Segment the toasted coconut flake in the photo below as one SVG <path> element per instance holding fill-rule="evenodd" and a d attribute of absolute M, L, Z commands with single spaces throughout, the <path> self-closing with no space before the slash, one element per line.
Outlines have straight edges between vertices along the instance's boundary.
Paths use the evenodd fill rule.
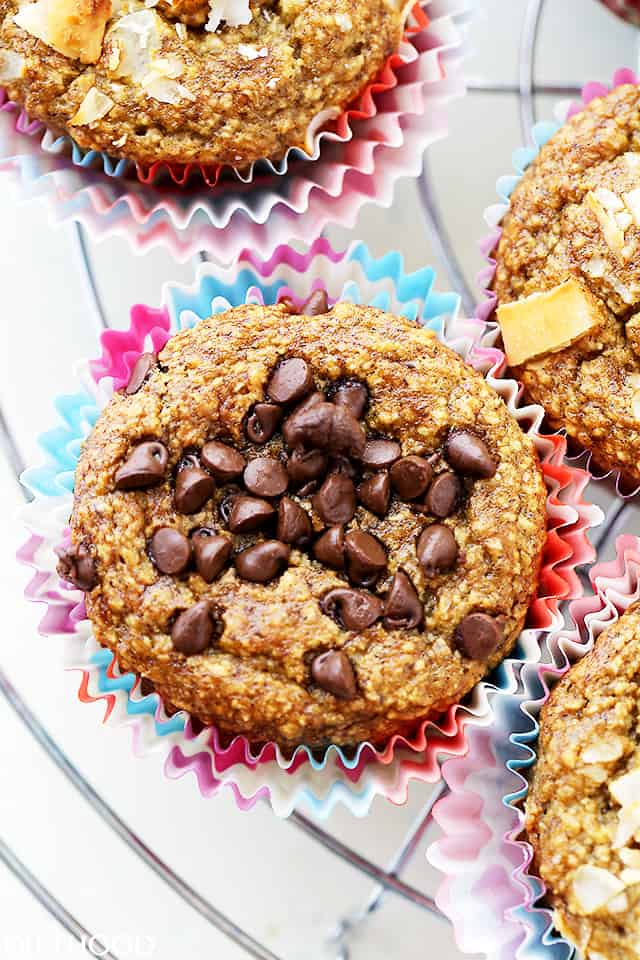
<path fill-rule="evenodd" d="M 70 119 L 69 124 L 77 126 L 82 126 L 90 124 L 104 117 L 111 110 L 114 105 L 114 101 L 93 86 L 87 93 L 75 115 Z"/>

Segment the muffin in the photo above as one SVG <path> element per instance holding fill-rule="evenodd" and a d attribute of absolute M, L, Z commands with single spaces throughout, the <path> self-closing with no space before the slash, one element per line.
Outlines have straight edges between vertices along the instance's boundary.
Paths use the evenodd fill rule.
<path fill-rule="evenodd" d="M 158 356 L 142 354 L 126 388 L 109 402 L 84 445 L 76 471 L 71 546 L 60 551 L 59 575 L 86 592 L 86 607 L 98 642 L 113 651 L 121 667 L 146 677 L 165 700 L 229 735 L 242 734 L 255 743 L 274 740 L 284 748 L 383 741 L 456 702 L 512 649 L 535 593 L 545 533 L 545 488 L 532 443 L 483 379 L 420 325 L 375 309 L 342 303 L 329 310 L 318 292 L 297 316 L 290 305 L 238 307 L 173 336 Z"/>
<path fill-rule="evenodd" d="M 54 131 L 70 135 L 79 146 L 149 165 L 159 160 L 174 164 L 230 165 L 240 169 L 261 158 L 281 159 L 292 146 L 311 152 L 315 132 L 363 91 L 399 44 L 410 5 L 406 0 L 229 0 L 161 0 L 153 5 L 139 0 L 0 0 L 0 81 L 11 98 Z"/>
<path fill-rule="evenodd" d="M 592 652 L 570 670 L 554 690 L 541 715 L 538 760 L 533 772 L 526 810 L 526 831 L 535 852 L 537 873 L 544 879 L 559 931 L 577 946 L 588 960 L 636 960 L 640 953 L 640 726 L 638 716 L 640 697 L 640 604 L 636 603 L 599 637 Z"/>
<path fill-rule="evenodd" d="M 570 119 L 545 145 L 513 191 L 497 250 L 494 289 L 498 302 L 497 316 L 509 365 L 521 381 L 527 398 L 544 406 L 549 423 L 591 451 L 594 460 L 602 469 L 619 471 L 631 484 L 640 483 L 640 87 L 625 83 L 606 96 L 592 101 L 583 111 Z"/>

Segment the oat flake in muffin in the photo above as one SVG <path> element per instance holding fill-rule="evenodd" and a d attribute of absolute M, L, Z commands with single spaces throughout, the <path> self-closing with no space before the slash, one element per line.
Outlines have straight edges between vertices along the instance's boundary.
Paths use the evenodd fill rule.
<path fill-rule="evenodd" d="M 595 460 L 602 468 L 618 470 L 631 482 L 640 483 L 640 86 L 623 84 L 604 98 L 596 99 L 565 124 L 542 149 L 513 192 L 496 255 L 497 263 L 494 286 L 499 302 L 498 315 L 508 360 L 530 399 L 543 405 L 551 425 L 565 428 L 569 435 L 591 451 Z"/>
<path fill-rule="evenodd" d="M 53 130 L 70 134 L 78 145 L 148 164 L 158 161 L 244 167 L 261 158 L 280 159 L 291 146 L 309 150 L 315 129 L 345 108 L 365 88 L 399 44 L 410 4 L 405 0 L 159 0 L 154 4 L 133 0 L 0 0 L 0 82 L 12 100 L 24 105 L 31 118 L 41 120 Z"/>
<path fill-rule="evenodd" d="M 535 852 L 535 866 L 545 883 L 559 930 L 579 948 L 588 960 L 636 960 L 640 954 L 640 636 L 640 604 L 635 604 L 599 637 L 592 652 L 570 670 L 554 690 L 541 716 L 538 758 L 532 777 L 526 812 L 526 831 Z"/>
<path fill-rule="evenodd" d="M 113 396 L 83 448 L 76 473 L 71 551 L 61 551 L 60 574 L 86 591 L 87 610 L 98 641 L 113 650 L 122 668 L 143 674 L 166 700 L 230 734 L 243 734 L 255 742 L 274 740 L 284 746 L 381 741 L 456 702 L 512 649 L 535 591 L 545 532 L 545 489 L 532 443 L 483 379 L 421 326 L 372 308 L 341 304 L 328 312 L 316 293 L 304 316 L 291 315 L 287 306 L 241 306 L 173 336 L 157 358 L 147 353 L 138 361 L 127 389 Z"/>

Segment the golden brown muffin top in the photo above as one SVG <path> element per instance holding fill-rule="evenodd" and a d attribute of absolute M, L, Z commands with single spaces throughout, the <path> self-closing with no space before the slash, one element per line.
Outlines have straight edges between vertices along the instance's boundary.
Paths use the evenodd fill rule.
<path fill-rule="evenodd" d="M 85 444 L 76 471 L 72 538 L 92 570 L 86 604 L 98 641 L 113 650 L 121 666 L 146 676 L 167 700 L 228 733 L 242 733 L 255 742 L 273 739 L 284 745 L 379 741 L 454 703 L 507 654 L 521 629 L 536 586 L 545 532 L 545 489 L 533 445 L 483 379 L 420 325 L 378 310 L 344 303 L 319 316 L 292 316 L 284 306 L 240 306 L 172 337 L 158 357 L 141 361 L 130 390 L 114 395 Z M 207 583 L 188 550 L 203 527 L 215 538 L 214 569 L 222 551 L 221 569 Z M 156 445 L 162 461 L 149 489 L 128 489 L 127 476 L 139 469 L 140 444 L 147 470 Z M 179 574 L 163 574 L 154 555 L 154 534 L 171 527 L 168 570 L 182 550 Z M 325 458 L 306 489 L 290 462 L 313 450 Z M 245 460 L 222 475 L 219 447 L 210 440 L 233 447 Z M 254 530 L 242 527 L 247 498 L 261 501 Z M 301 523 L 283 551 L 280 508 L 288 500 L 286 524 Z M 353 387 L 363 393 L 345 416 L 340 394 Z M 202 601 L 195 626 L 175 619 Z M 257 415 L 272 438 L 252 443 Z M 312 378 L 288 401 L 291 376 Z M 315 414 L 300 427 L 300 410 L 318 401 Z M 248 565 L 242 551 L 267 543 Z M 326 653 L 342 654 L 324 667 L 315 660 Z M 337 542 L 318 541 L 328 529 Z"/>
<path fill-rule="evenodd" d="M 638 708 L 640 701 L 640 605 L 635 604 L 599 636 L 592 652 L 575 665 L 555 688 L 542 712 L 538 755 L 526 807 L 526 831 L 535 851 L 536 867 L 548 888 L 559 930 L 580 948 L 587 960 L 635 960 L 640 953 L 640 725 Z"/>
<path fill-rule="evenodd" d="M 399 44 L 407 12 L 406 0 L 195 0 L 161 1 L 154 7 L 137 0 L 35 0 L 0 0 L 0 81 L 12 99 L 24 105 L 31 117 L 72 136 L 80 146 L 149 164 L 161 160 L 171 163 L 226 164 L 242 168 L 261 158 L 280 159 L 290 147 L 311 148 L 309 128 L 336 115 L 365 88 Z"/>
<path fill-rule="evenodd" d="M 569 121 L 546 144 L 514 190 L 497 251 L 497 265 L 494 286 L 500 306 L 542 293 L 559 292 L 568 279 L 575 284 L 572 300 L 531 299 L 520 317 L 528 329 L 520 328 L 529 357 L 522 362 L 520 349 L 514 367 L 530 398 L 542 404 L 553 427 L 564 427 L 570 436 L 592 451 L 596 462 L 605 468 L 619 470 L 634 483 L 640 480 L 640 87 L 626 84 L 593 101 Z M 575 341 L 574 322 L 582 308 L 590 319 Z M 538 356 L 535 345 L 549 335 L 552 348 Z M 543 309 L 547 326 L 542 330 Z"/>

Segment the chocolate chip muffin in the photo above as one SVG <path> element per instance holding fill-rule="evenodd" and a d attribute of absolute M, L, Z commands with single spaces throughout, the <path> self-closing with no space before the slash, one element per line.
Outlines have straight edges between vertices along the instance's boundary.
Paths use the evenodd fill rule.
<path fill-rule="evenodd" d="M 12 100 L 24 105 L 31 118 L 41 120 L 56 132 L 69 134 L 81 146 L 150 165 L 156 161 L 244 167 L 261 158 L 280 159 L 291 146 L 310 151 L 314 132 L 341 112 L 367 86 L 399 44 L 411 2 L 397 0 L 165 0 L 152 4 L 137 0 L 120 3 L 105 0 L 0 0 L 0 82 Z"/>
<path fill-rule="evenodd" d="M 635 604 L 600 636 L 592 652 L 570 670 L 554 690 L 542 713 L 537 763 L 532 778 L 526 812 L 526 830 L 536 856 L 536 866 L 547 887 L 559 930 L 580 949 L 587 960 L 636 960 L 640 953 L 640 728 L 638 708 L 640 701 L 640 604 Z"/>
<path fill-rule="evenodd" d="M 543 148 L 513 192 L 498 250 L 494 287 L 499 303 L 497 314 L 510 367 L 522 382 L 528 398 L 543 405 L 552 427 L 562 428 L 581 445 L 592 451 L 595 462 L 605 469 L 618 470 L 632 483 L 640 483 L 640 87 L 624 84 L 571 118 Z"/>
<path fill-rule="evenodd" d="M 325 296 L 317 292 L 299 317 L 288 304 L 238 307 L 173 336 L 159 355 L 142 354 L 125 389 L 112 398 L 83 447 L 76 473 L 71 548 L 61 552 L 60 575 L 86 591 L 87 610 L 98 641 L 114 652 L 122 668 L 144 675 L 166 700 L 230 734 L 245 734 L 253 743 L 272 739 L 284 747 L 380 741 L 455 703 L 512 649 L 535 591 L 545 532 L 545 489 L 532 444 L 485 381 L 423 327 L 379 310 L 342 303 L 328 311 Z"/>

